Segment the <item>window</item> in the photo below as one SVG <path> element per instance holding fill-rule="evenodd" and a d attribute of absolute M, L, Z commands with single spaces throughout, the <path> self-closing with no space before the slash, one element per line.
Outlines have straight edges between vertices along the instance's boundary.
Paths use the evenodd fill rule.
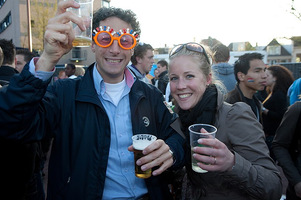
<path fill-rule="evenodd" d="M 281 46 L 269 46 L 268 45 L 267 50 L 268 55 L 280 55 L 281 53 Z"/>
<path fill-rule="evenodd" d="M 8 14 L 1 23 L 0 26 L 0 33 L 2 33 L 7 27 L 8 29 L 8 27 L 11 23 L 12 21 L 11 16 L 11 12 L 8 13 Z"/>
<path fill-rule="evenodd" d="M 74 47 L 72 50 L 72 56 L 70 60 L 75 61 L 80 61 L 87 60 L 87 51 L 82 49 L 83 48 L 78 47 Z"/>
<path fill-rule="evenodd" d="M 102 3 L 102 7 L 110 7 L 110 1 L 106 0 L 103 0 Z"/>
<path fill-rule="evenodd" d="M 3 6 L 6 1 L 7 0 L 0 0 L 0 8 Z"/>

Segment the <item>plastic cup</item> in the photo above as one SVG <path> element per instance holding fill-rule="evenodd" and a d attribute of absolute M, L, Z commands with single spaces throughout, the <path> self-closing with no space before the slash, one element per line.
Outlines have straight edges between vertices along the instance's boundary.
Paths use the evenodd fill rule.
<path fill-rule="evenodd" d="M 152 170 L 153 169 L 149 169 L 145 171 L 143 171 L 141 170 L 141 166 L 139 166 L 136 164 L 137 160 L 144 156 L 142 152 L 145 148 L 155 141 L 156 141 L 157 137 L 153 135 L 149 134 L 138 134 L 133 136 L 132 136 L 134 152 L 135 166 L 135 173 L 136 177 L 141 178 L 148 178 L 151 176 Z"/>
<path fill-rule="evenodd" d="M 73 23 L 73 29 L 75 34 L 75 38 L 72 43 L 73 47 L 84 47 L 91 46 L 92 40 L 92 26 L 93 8 L 93 0 L 75 0 L 79 5 L 80 3 L 80 8 L 77 9 L 73 8 L 67 9 L 83 19 L 86 27 L 86 29 L 85 31 L 81 31 L 77 24 Z"/>
<path fill-rule="evenodd" d="M 211 125 L 207 124 L 194 124 L 190 126 L 189 127 L 190 139 L 191 153 L 192 169 L 196 172 L 200 173 L 204 173 L 209 172 L 201 168 L 197 165 L 197 160 L 192 157 L 194 156 L 192 156 L 194 152 L 193 149 L 195 147 L 203 147 L 206 145 L 202 145 L 197 142 L 199 138 L 215 138 L 215 133 L 216 135 L 217 128 Z M 209 133 L 201 133 L 201 129 L 203 128 Z"/>

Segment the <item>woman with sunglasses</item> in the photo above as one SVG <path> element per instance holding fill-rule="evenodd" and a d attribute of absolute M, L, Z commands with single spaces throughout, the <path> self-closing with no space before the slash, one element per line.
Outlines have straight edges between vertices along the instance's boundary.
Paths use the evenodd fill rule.
<path fill-rule="evenodd" d="M 190 43 L 177 46 L 170 52 L 170 68 L 169 72 L 171 93 L 176 103 L 176 110 L 182 122 L 182 130 L 185 134 L 186 138 L 186 146 L 185 163 L 187 174 L 188 185 L 185 196 L 194 199 L 216 199 L 220 200 L 227 199 L 235 199 L 239 200 L 246 199 L 280 199 L 282 191 L 282 186 L 279 173 L 273 161 L 269 156 L 269 152 L 264 139 L 264 134 L 261 125 L 256 119 L 250 107 L 243 103 L 236 103 L 232 105 L 224 102 L 222 94 L 217 88 L 212 76 L 210 62 L 204 49 L 201 45 L 194 43 Z M 205 123 L 213 125 L 217 127 L 216 139 L 206 139 L 198 140 L 199 144 L 205 145 L 210 147 L 197 147 L 193 149 L 194 152 L 193 157 L 198 161 L 198 166 L 203 169 L 209 171 L 206 173 L 198 173 L 193 171 L 191 165 L 191 155 L 189 141 L 189 135 L 188 126 L 197 123 Z"/>

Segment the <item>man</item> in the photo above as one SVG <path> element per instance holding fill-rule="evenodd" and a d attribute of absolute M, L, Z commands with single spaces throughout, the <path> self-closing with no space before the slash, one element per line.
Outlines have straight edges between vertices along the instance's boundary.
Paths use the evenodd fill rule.
<path fill-rule="evenodd" d="M 15 46 L 12 42 L 11 40 L 1 39 L 0 40 L 0 47 L 2 48 L 3 54 L 3 60 L 2 64 L 0 68 L 0 85 L 7 85 L 9 82 L 12 76 L 18 73 L 18 72 L 15 68 L 15 59 L 16 53 Z"/>
<path fill-rule="evenodd" d="M 9 199 L 38 199 L 38 195 L 43 195 L 44 191 L 38 192 L 37 188 L 38 184 L 37 179 L 41 176 L 36 176 L 35 172 L 39 172 L 40 167 L 35 164 L 40 162 L 38 156 L 40 146 L 38 142 L 32 142 L 28 144 L 24 144 L 9 139 L 1 137 L 0 140 L 0 156 L 1 160 L 0 171 L 0 182 L 1 188 L 0 199 L 5 199 L 9 196 Z M 3 51 L 3 64 L 0 68 L 0 81 L 2 80 L 2 85 L 8 85 L 12 77 L 19 72 L 15 68 L 16 55 L 15 46 L 11 40 L 0 39 L 0 46 Z M 17 133 L 12 125 L 11 130 L 12 132 Z M 13 102 L 15 99 L 7 97 L 8 100 Z M 3 116 L 4 118 L 9 115 L 4 114 Z M 20 95 L 17 91 L 15 95 Z M 5 103 L 5 101 L 2 101 L 1 104 Z"/>
<path fill-rule="evenodd" d="M 70 63 L 66 65 L 65 70 L 65 74 L 71 79 L 73 79 L 77 77 L 75 74 L 76 70 L 76 66 L 74 64 Z"/>
<path fill-rule="evenodd" d="M 28 50 L 30 49 L 17 49 L 16 54 L 16 60 L 17 60 L 15 68 L 20 74 L 23 69 L 26 63 L 28 63 L 34 56 L 34 54 L 33 53 Z"/>
<path fill-rule="evenodd" d="M 158 86 L 157 86 L 160 91 L 161 91 L 164 95 L 166 91 L 166 87 L 169 81 L 168 72 L 168 65 L 167 61 L 163 60 L 161 60 L 157 62 L 157 68 L 159 72 L 158 81 Z"/>
<path fill-rule="evenodd" d="M 227 90 L 227 91 L 224 92 L 225 94 L 234 89 L 236 84 L 236 82 L 234 74 L 234 67 L 228 63 L 228 62 L 230 58 L 230 52 L 229 48 L 221 43 L 218 43 L 211 48 L 212 52 L 213 63 L 212 67 L 212 71 L 214 74 L 217 80 L 220 80 L 225 86 Z"/>
<path fill-rule="evenodd" d="M 154 55 L 153 51 L 154 51 L 153 47 L 149 44 L 144 43 L 140 43 L 135 47 L 133 56 L 131 58 L 132 65 L 129 65 L 128 67 L 134 74 L 138 79 L 143 81 L 146 83 L 151 83 L 151 82 L 146 76 L 150 71 L 154 63 Z"/>
<path fill-rule="evenodd" d="M 261 118 L 262 110 L 262 105 L 255 95 L 256 91 L 260 91 L 264 89 L 266 82 L 266 78 L 267 76 L 265 72 L 266 68 L 265 64 L 262 60 L 264 55 L 257 53 L 247 53 L 239 57 L 239 59 L 235 62 L 234 67 L 234 71 L 237 84 L 234 90 L 230 91 L 227 95 L 226 102 L 233 104 L 233 103 L 238 102 L 244 102 L 248 104 L 252 109 L 258 120 L 262 123 L 262 116 Z"/>
<path fill-rule="evenodd" d="M 72 49 L 72 43 L 74 35 L 70 21 L 77 23 L 81 30 L 85 30 L 84 21 L 80 18 L 66 11 L 68 7 L 78 8 L 79 4 L 73 1 L 61 1 L 58 5 L 57 15 L 49 21 L 45 34 L 45 49 L 39 59 L 34 59 L 24 69 L 21 76 L 12 80 L 15 86 L 4 90 L 0 89 L 0 103 L 4 94 L 14 97 L 15 89 L 23 94 L 16 99 L 14 103 L 0 104 L 0 136 L 24 141 L 29 141 L 49 137 L 54 137 L 49 165 L 48 189 L 47 200 L 72 199 L 172 199 L 168 186 L 161 175 L 166 169 L 183 165 L 184 153 L 183 146 L 184 138 L 175 131 L 177 123 L 177 116 L 164 105 L 162 96 L 156 88 L 140 81 L 126 67 L 130 60 L 137 35 L 130 36 L 121 31 L 119 36 L 116 32 L 101 31 L 108 27 L 117 31 L 128 30 L 140 34 L 139 24 L 133 11 L 114 8 L 102 8 L 93 14 L 93 23 L 94 35 L 92 45 L 92 50 L 95 54 L 96 63 L 90 65 L 83 77 L 69 81 L 58 81 L 45 92 L 55 65 L 63 55 Z M 137 163 L 143 171 L 153 168 L 152 176 L 146 180 L 135 177 L 134 168 L 134 157 L 131 137 L 139 133 L 150 133 L 157 136 L 157 140 L 142 151 L 145 156 L 138 160 Z M 18 134 L 11 134 L 11 126 L 18 130 Z M 115 39 L 110 45 L 103 38 Z M 20 107 L 15 104 L 22 105 L 22 112 L 18 113 Z M 37 133 L 28 135 L 29 130 Z M 2 117 L 3 112 L 10 116 Z"/>

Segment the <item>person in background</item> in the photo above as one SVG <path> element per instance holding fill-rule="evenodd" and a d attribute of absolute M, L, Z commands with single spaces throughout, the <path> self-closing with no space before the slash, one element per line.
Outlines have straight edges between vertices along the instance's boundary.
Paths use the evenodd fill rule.
<path fill-rule="evenodd" d="M 1 160 L 0 171 L 0 184 L 1 186 L 0 199 L 12 199 L 21 200 L 25 199 L 44 200 L 44 193 L 41 174 L 41 148 L 40 142 L 34 141 L 30 143 L 21 143 L 11 139 L 11 138 L 0 137 L 0 156 Z M 3 64 L 0 68 L 0 84 L 3 83 L 8 86 L 12 77 L 19 73 L 15 68 L 16 58 L 16 53 L 15 46 L 11 40 L 0 39 L 0 46 L 3 51 Z M 18 132 L 14 126 L 9 124 L 12 133 L 17 134 Z M 3 97 L 12 103 L 15 103 L 15 98 L 9 98 L 9 96 L 5 96 Z M 2 118 L 8 117 L 9 114 L 4 113 Z M 0 101 L 2 105 L 6 105 L 5 101 Z M 18 90 L 15 95 L 21 95 Z M 20 107 L 22 111 L 22 104 Z"/>
<path fill-rule="evenodd" d="M 210 61 L 204 48 L 200 44 L 194 43 L 187 43 L 173 48 L 170 53 L 169 73 L 171 93 L 176 103 L 175 109 L 179 116 L 182 123 L 182 130 L 186 137 L 186 150 L 185 163 L 188 181 L 188 187 L 184 192 L 182 198 L 192 199 L 219 200 L 240 199 L 260 199 L 264 200 L 271 199 L 280 199 L 282 186 L 279 172 L 269 154 L 261 124 L 257 121 L 250 107 L 241 102 L 230 104 L 224 102 L 223 94 L 219 91 L 212 77 Z M 205 147 L 195 147 L 193 157 L 198 161 L 198 166 L 209 172 L 206 173 L 199 173 L 192 171 L 188 127 L 193 124 L 210 124 L 217 127 L 216 139 L 202 139 L 198 141 L 200 145 L 205 145 Z"/>
<path fill-rule="evenodd" d="M 134 48 L 134 52 L 131 58 L 131 60 L 132 64 L 128 66 L 128 67 L 133 74 L 140 80 L 144 81 L 146 83 L 151 83 L 151 82 L 146 76 L 150 71 L 151 70 L 154 63 L 154 55 L 153 51 L 154 51 L 153 47 L 149 44 L 144 43 L 140 43 Z"/>
<path fill-rule="evenodd" d="M 169 81 L 168 72 L 168 65 L 167 61 L 163 60 L 161 60 L 157 62 L 157 68 L 159 72 L 158 79 L 158 88 L 164 95 L 166 91 L 166 87 Z"/>
<path fill-rule="evenodd" d="M 288 180 L 288 186 L 286 192 L 286 200 L 301 200 L 301 146 L 301 102 L 298 101 L 291 105 L 285 113 L 281 122 L 276 132 L 274 139 L 272 143 L 272 150 L 279 164 L 282 168 L 285 175 Z"/>
<path fill-rule="evenodd" d="M 61 70 L 58 75 L 58 79 L 65 79 L 69 77 L 66 75 L 65 70 Z"/>
<path fill-rule="evenodd" d="M 154 77 L 151 81 L 154 86 L 158 87 L 158 78 L 159 72 L 157 68 L 154 70 Z"/>
<path fill-rule="evenodd" d="M 288 96 L 290 101 L 290 105 L 294 104 L 297 101 L 301 101 L 301 78 L 299 78 L 295 80 L 289 88 L 288 91 Z"/>
<path fill-rule="evenodd" d="M 230 52 L 229 48 L 221 43 L 218 43 L 211 48 L 212 54 L 212 62 L 213 60 L 212 70 L 217 80 L 219 80 L 223 83 L 227 90 L 223 93 L 226 94 L 231 91 L 235 88 L 236 82 L 234 74 L 234 69 L 233 65 L 229 64 L 228 62 L 230 58 Z"/>
<path fill-rule="evenodd" d="M 83 67 L 79 66 L 76 67 L 75 76 L 79 77 L 80 75 L 80 77 L 84 76 L 85 72 L 85 69 Z"/>
<path fill-rule="evenodd" d="M 58 81 L 47 87 L 54 72 L 54 67 L 61 58 L 72 49 L 72 42 L 74 38 L 71 21 L 77 24 L 81 30 L 85 29 L 83 19 L 67 11 L 68 8 L 79 8 L 79 4 L 74 1 L 59 1 L 57 15 L 49 20 L 45 33 L 44 51 L 41 56 L 25 66 L 20 76 L 12 79 L 14 87 L 0 88 L 0 136 L 23 142 L 29 142 L 39 140 L 43 138 L 53 138 L 49 163 L 47 193 L 47 200 L 78 199 L 135 199 L 168 200 L 172 198 L 167 182 L 162 175 L 167 169 L 182 166 L 184 159 L 184 138 L 176 130 L 179 125 L 177 115 L 171 111 L 163 102 L 163 97 L 156 87 L 141 81 L 132 74 L 127 67 L 133 53 L 133 49 L 139 39 L 140 29 L 136 16 L 132 11 L 111 7 L 103 7 L 93 13 L 93 39 L 91 47 L 92 51 L 95 55 L 96 62 L 91 64 L 83 77 L 71 80 Z M 157 136 L 157 140 L 143 150 L 143 157 L 135 163 L 144 171 L 153 169 L 151 178 L 141 179 L 135 176 L 135 169 L 132 136 L 140 133 L 150 133 Z M 14 99 L 3 104 L 5 99 Z M 108 44 L 108 38 L 115 40 Z M 126 34 L 127 29 L 133 34 Z M 15 95 L 16 91 L 23 95 Z M 101 30 L 108 30 L 108 26 L 112 32 Z"/>
<path fill-rule="evenodd" d="M 266 89 L 268 94 L 267 98 L 263 102 L 262 112 L 263 124 L 263 129 L 265 133 L 266 138 L 266 142 L 268 146 L 271 153 L 271 156 L 274 160 L 275 158 L 271 150 L 271 145 L 276 131 L 289 104 L 287 97 L 287 93 L 289 86 L 293 83 L 294 79 L 291 71 L 285 67 L 280 65 L 272 65 L 267 68 L 266 72 L 267 76 L 266 81 Z"/>
<path fill-rule="evenodd" d="M 67 78 L 73 79 L 78 77 L 75 75 L 76 70 L 76 66 L 74 64 L 70 63 L 66 65 L 65 70 L 65 74 L 69 77 Z"/>
<path fill-rule="evenodd" d="M 23 69 L 26 63 L 30 62 L 30 61 L 34 56 L 34 54 L 28 49 L 17 49 L 16 52 L 16 60 L 17 60 L 15 68 L 20 74 Z"/>
<path fill-rule="evenodd" d="M 11 40 L 1 39 L 0 40 L 0 47 L 2 48 L 3 54 L 3 60 L 2 64 L 0 68 L 0 85 L 7 85 L 12 77 L 14 75 L 19 73 L 15 68 L 16 61 L 16 57 L 15 59 L 16 53 L 15 46 Z"/>
<path fill-rule="evenodd" d="M 234 67 L 234 73 L 237 83 L 235 89 L 227 93 L 225 101 L 232 104 L 238 102 L 244 102 L 250 106 L 256 117 L 261 124 L 262 122 L 262 105 L 261 103 L 254 94 L 258 91 L 262 91 L 265 87 L 267 74 L 265 73 L 266 67 L 263 61 L 263 55 L 258 53 L 247 53 L 239 57 L 239 59 L 235 62 Z"/>

